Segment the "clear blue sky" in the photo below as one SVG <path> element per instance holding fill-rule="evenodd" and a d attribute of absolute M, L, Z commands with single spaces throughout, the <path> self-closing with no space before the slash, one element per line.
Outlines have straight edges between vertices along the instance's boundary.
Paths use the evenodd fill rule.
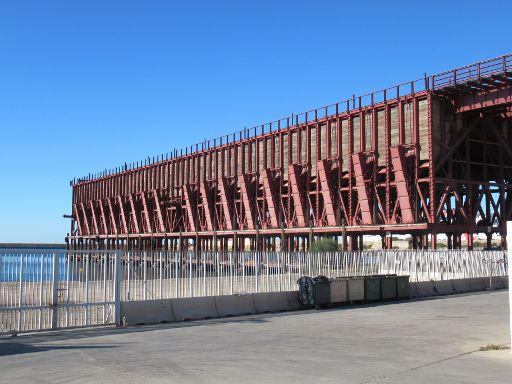
<path fill-rule="evenodd" d="M 512 51 L 510 24 L 504 18 L 512 11 L 509 2 L 477 1 L 387 1 L 383 2 L 347 1 L 259 1 L 255 2 L 157 1 L 0 1 L 0 242 L 62 242 L 69 229 L 69 220 L 63 219 L 62 214 L 71 212 L 69 179 L 154 155 L 277 118 L 419 77 L 425 72 L 433 73 Z"/>

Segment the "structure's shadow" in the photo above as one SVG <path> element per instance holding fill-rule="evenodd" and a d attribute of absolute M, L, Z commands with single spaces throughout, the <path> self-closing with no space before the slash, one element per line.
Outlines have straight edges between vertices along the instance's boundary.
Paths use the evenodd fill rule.
<path fill-rule="evenodd" d="M 24 354 L 31 353 L 41 352 L 45 352 L 53 350 L 64 350 L 87 349 L 95 349 L 116 348 L 116 346 L 110 345 L 96 345 L 92 346 L 82 345 L 50 345 L 38 346 L 31 344 L 31 340 L 27 340 L 27 343 L 10 342 L 6 342 L 0 343 L 0 357 L 5 356 Z"/>
<path fill-rule="evenodd" d="M 268 322 L 274 318 L 296 316 L 307 314 L 313 315 L 328 312 L 333 312 L 346 311 L 354 309 L 368 308 L 384 306 L 400 306 L 408 303 L 437 300 L 443 300 L 463 296 L 492 294 L 503 290 L 493 290 L 451 295 L 409 299 L 394 301 L 377 302 L 327 307 L 319 310 L 307 308 L 301 310 L 286 312 L 277 312 L 221 318 L 165 323 L 150 325 L 138 325 L 116 328 L 112 326 L 105 327 L 72 329 L 22 335 L 16 338 L 6 337 L 0 337 L 0 356 L 2 356 L 2 351 L 10 345 L 22 340 L 28 344 L 79 339 L 96 337 L 128 334 L 142 332 L 150 332 L 168 329 L 185 328 L 205 326 L 221 326 L 232 323 L 236 323 L 255 324 Z M 97 348 L 92 346 L 87 348 Z"/>

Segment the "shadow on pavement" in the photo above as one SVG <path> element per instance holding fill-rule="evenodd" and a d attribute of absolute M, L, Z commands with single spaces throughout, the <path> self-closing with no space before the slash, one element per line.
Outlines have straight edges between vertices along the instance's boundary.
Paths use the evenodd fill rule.
<path fill-rule="evenodd" d="M 27 343 L 9 342 L 4 342 L 0 343 L 0 356 L 6 356 L 23 354 L 41 352 L 45 352 L 53 350 L 65 350 L 88 349 L 95 349 L 116 348 L 116 346 L 106 345 L 85 346 L 71 345 L 42 346 L 37 346 L 30 344 L 30 340 L 27 340 Z"/>
<path fill-rule="evenodd" d="M 15 340 L 22 340 L 27 343 L 35 343 L 78 339 L 96 337 L 118 335 L 140 332 L 147 332 L 163 330 L 184 328 L 206 326 L 221 326 L 225 324 L 236 323 L 264 323 L 269 321 L 273 318 L 304 315 L 309 314 L 344 311 L 358 309 L 395 305 L 401 305 L 414 302 L 437 300 L 442 300 L 461 296 L 482 295 L 496 293 L 504 290 L 492 290 L 442 296 L 438 296 L 391 301 L 366 303 L 328 307 L 317 310 L 315 309 L 304 309 L 296 311 L 269 313 L 231 317 L 158 324 L 150 325 L 137 325 L 117 328 L 112 326 L 104 327 L 71 329 L 39 333 L 23 334 L 16 337 L 0 337 L 0 356 L 5 355 L 2 352 L 6 345 L 16 344 Z"/>

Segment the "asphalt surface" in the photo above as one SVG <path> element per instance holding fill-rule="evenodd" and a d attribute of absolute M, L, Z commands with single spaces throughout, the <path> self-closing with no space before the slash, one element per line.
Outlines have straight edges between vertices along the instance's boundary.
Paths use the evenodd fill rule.
<path fill-rule="evenodd" d="M 323 383 L 512 383 L 512 355 L 509 350 L 480 352 L 479 348 L 489 344 L 506 345 L 509 340 L 508 305 L 508 291 L 498 291 L 383 304 L 240 317 L 225 319 L 137 327 L 78 330 L 0 338 L 0 383 L 272 383 L 313 381 Z"/>

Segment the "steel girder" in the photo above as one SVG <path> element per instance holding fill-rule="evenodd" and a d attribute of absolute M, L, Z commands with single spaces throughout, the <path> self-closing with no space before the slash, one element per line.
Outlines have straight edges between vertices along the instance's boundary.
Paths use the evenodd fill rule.
<path fill-rule="evenodd" d="M 138 238 L 212 237 L 217 236 L 239 237 L 272 236 L 339 235 L 342 231 L 355 234 L 397 232 L 423 235 L 441 233 L 455 234 L 504 232 L 504 222 L 512 217 L 510 186 L 512 175 L 512 129 L 511 119 L 512 87 L 508 76 L 488 79 L 483 77 L 478 84 L 456 88 L 450 87 L 413 93 L 361 108 L 357 108 L 268 133 L 203 150 L 92 180 L 80 181 L 73 185 L 73 211 L 72 239 L 119 237 Z"/>

